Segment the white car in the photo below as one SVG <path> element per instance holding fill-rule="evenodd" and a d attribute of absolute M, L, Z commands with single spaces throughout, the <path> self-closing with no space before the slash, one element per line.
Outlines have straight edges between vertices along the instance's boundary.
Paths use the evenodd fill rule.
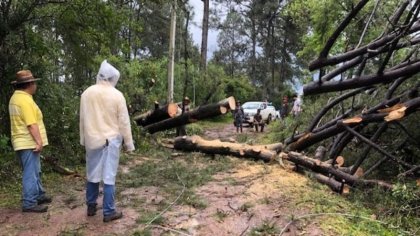
<path fill-rule="evenodd" d="M 276 112 L 275 107 L 271 105 L 271 103 L 266 104 L 265 102 L 251 101 L 243 104 L 242 106 L 244 113 L 245 118 L 244 123 L 248 123 L 248 124 L 252 125 L 254 121 L 254 116 L 257 112 L 258 109 L 260 109 L 260 113 L 262 117 L 262 119 L 265 123 L 269 124 L 270 122 L 271 121 L 276 119 Z"/>

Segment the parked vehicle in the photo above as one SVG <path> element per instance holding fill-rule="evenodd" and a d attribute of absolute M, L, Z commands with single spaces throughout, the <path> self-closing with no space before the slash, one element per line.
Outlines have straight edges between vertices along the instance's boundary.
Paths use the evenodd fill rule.
<path fill-rule="evenodd" d="M 273 107 L 271 103 L 266 104 L 265 102 L 251 101 L 243 104 L 242 107 L 244 111 L 244 114 L 245 118 L 244 123 L 249 123 L 247 124 L 252 125 L 254 121 L 254 116 L 257 112 L 257 109 L 260 109 L 260 113 L 264 122 L 268 124 L 272 121 L 276 119 L 276 111 L 274 105 Z"/>

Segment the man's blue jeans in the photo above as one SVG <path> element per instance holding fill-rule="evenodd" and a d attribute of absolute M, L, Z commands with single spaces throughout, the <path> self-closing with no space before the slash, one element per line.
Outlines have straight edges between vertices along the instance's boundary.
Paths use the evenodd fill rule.
<path fill-rule="evenodd" d="M 23 150 L 16 151 L 19 161 L 23 170 L 22 183 L 23 190 L 22 191 L 22 208 L 27 209 L 33 207 L 37 205 L 37 199 L 42 198 L 45 194 L 42 184 L 40 176 L 41 172 L 40 157 L 40 152 L 35 152 L 31 149 L 27 149 Z"/>
<path fill-rule="evenodd" d="M 106 216 L 111 215 L 115 213 L 115 206 L 114 202 L 115 196 L 115 185 L 110 185 L 104 184 L 103 189 L 103 215 Z M 96 204 L 99 193 L 99 183 L 87 182 L 87 189 L 86 193 L 87 205 Z"/>

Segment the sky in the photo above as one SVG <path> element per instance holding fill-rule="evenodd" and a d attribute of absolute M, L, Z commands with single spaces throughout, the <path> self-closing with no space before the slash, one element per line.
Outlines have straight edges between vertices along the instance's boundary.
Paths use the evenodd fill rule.
<path fill-rule="evenodd" d="M 201 42 L 202 38 L 201 36 L 202 32 L 201 25 L 202 27 L 203 13 L 203 2 L 200 0 L 189 0 L 190 5 L 195 9 L 193 9 L 194 13 L 194 18 L 191 20 L 193 21 L 190 25 L 190 31 L 192 35 L 195 46 L 196 44 L 200 50 L 201 46 Z M 217 35 L 218 35 L 217 31 L 213 30 L 209 30 L 208 39 L 208 50 L 207 55 L 208 59 L 211 59 L 215 50 L 217 50 Z M 212 6 L 212 1 L 210 1 L 210 8 L 214 7 Z"/>
<path fill-rule="evenodd" d="M 192 36 L 194 43 L 200 50 L 201 46 L 202 31 L 201 29 L 203 17 L 203 2 L 200 0 L 189 0 L 189 4 L 193 7 L 194 16 L 190 25 L 190 32 Z M 209 29 L 208 40 L 208 48 L 207 57 L 209 61 L 213 56 L 213 52 L 217 50 L 218 46 L 217 45 L 217 38 L 218 34 L 216 30 Z M 299 95 L 303 93 L 301 84 L 298 83 L 292 86 L 296 91 Z M 214 6 L 210 0 L 210 8 L 213 8 Z"/>

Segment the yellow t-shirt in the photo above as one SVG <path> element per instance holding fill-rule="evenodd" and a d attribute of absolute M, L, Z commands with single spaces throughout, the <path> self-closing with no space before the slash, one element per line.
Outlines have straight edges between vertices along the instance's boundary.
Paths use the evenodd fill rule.
<path fill-rule="evenodd" d="M 48 145 L 48 141 L 45 127 L 43 121 L 43 116 L 41 111 L 37 105 L 34 101 L 32 95 L 20 90 L 16 90 L 12 96 L 9 102 L 9 111 L 11 123 L 11 135 L 13 147 L 15 151 L 20 150 L 28 149 L 32 149 L 36 147 L 35 141 L 29 131 L 27 126 L 34 124 L 38 125 L 40 133 L 44 146 Z"/>

